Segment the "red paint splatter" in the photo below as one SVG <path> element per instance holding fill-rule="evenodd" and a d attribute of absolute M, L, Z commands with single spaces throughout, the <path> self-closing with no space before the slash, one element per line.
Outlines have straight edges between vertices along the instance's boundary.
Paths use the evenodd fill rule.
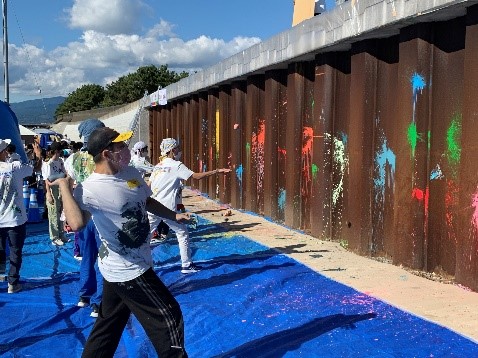
<path fill-rule="evenodd" d="M 305 155 L 312 154 L 313 137 L 313 129 L 310 127 L 304 127 L 303 130 L 303 138 L 302 155 Z"/>
<path fill-rule="evenodd" d="M 278 153 L 284 157 L 285 160 L 286 157 L 286 150 L 279 147 L 278 148 Z"/>
<path fill-rule="evenodd" d="M 264 120 L 260 120 L 258 126 L 258 130 L 257 134 L 252 133 L 252 155 L 256 165 L 257 171 L 257 188 L 258 192 L 261 192 L 263 187 L 264 167 L 264 159 L 265 137 L 265 125 Z"/>
<path fill-rule="evenodd" d="M 420 201 L 422 201 L 424 197 L 424 191 L 420 189 L 416 188 L 414 188 L 412 192 L 412 198 L 416 199 Z"/>
<path fill-rule="evenodd" d="M 311 193 L 311 187 L 312 179 L 311 175 L 312 169 L 311 170 L 312 162 L 313 136 L 313 128 L 309 127 L 303 127 L 302 150 L 302 159 L 301 157 L 302 165 L 302 174 L 303 178 L 301 190 L 303 196 L 310 197 Z"/>
<path fill-rule="evenodd" d="M 424 199 L 425 214 L 428 218 L 429 197 L 429 189 L 428 187 L 424 190 L 418 188 L 414 188 L 412 192 L 412 198 L 413 198 L 419 201 L 423 201 Z"/>

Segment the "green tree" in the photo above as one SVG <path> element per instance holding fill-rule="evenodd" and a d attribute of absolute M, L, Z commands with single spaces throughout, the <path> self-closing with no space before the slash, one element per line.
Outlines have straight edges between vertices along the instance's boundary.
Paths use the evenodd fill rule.
<path fill-rule="evenodd" d="M 93 84 L 86 84 L 76 90 L 68 95 L 64 102 L 58 106 L 55 112 L 55 116 L 66 114 L 70 112 L 74 112 L 92 109 L 101 107 L 101 103 L 102 103 L 105 97 L 105 91 L 103 87 L 99 85 Z"/>
<path fill-rule="evenodd" d="M 159 86 L 164 87 L 190 75 L 186 72 L 177 73 L 169 70 L 167 65 L 162 65 L 158 67 L 153 65 L 148 66 L 140 67 L 136 72 L 120 77 L 118 80 L 106 85 L 104 102 L 102 104 L 104 107 L 116 105 L 133 102 L 143 97 L 145 92 L 151 93 L 156 91 Z"/>

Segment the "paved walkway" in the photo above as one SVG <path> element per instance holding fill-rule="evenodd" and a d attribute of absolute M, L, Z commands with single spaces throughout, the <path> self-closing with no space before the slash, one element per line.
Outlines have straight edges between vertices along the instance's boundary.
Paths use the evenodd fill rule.
<path fill-rule="evenodd" d="M 478 294 L 458 285 L 442 283 L 417 276 L 400 267 L 359 256 L 344 249 L 337 243 L 320 240 L 271 222 L 259 216 L 231 209 L 232 216 L 223 216 L 226 208 L 192 190 L 184 190 L 184 204 L 190 210 L 215 223 L 221 223 L 225 228 L 229 228 L 271 248 L 277 249 L 325 276 L 416 315 L 446 327 L 471 339 L 478 343 Z"/>

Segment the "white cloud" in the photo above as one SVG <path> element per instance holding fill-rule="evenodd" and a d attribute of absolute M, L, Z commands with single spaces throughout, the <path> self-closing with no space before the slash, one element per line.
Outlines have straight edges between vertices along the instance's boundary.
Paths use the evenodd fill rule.
<path fill-rule="evenodd" d="M 110 0 L 100 7 L 96 14 L 92 14 L 82 23 L 85 29 L 80 39 L 50 51 L 26 44 L 22 46 L 10 45 L 9 57 L 10 71 L 10 90 L 12 101 L 21 94 L 24 101 L 28 95 L 38 99 L 38 89 L 41 88 L 43 97 L 65 96 L 84 84 L 91 83 L 105 85 L 128 73 L 136 71 L 139 67 L 153 64 L 158 66 L 167 64 L 170 70 L 193 72 L 210 66 L 259 42 L 259 38 L 237 37 L 228 42 L 220 39 L 203 36 L 187 41 L 178 38 L 173 31 L 174 26 L 166 21 L 162 20 L 150 29 L 145 31 L 145 35 L 128 34 L 126 28 L 134 28 L 134 24 L 125 24 L 120 20 L 120 12 L 112 16 L 117 20 L 101 25 L 105 28 L 91 29 L 96 21 L 95 17 L 111 9 L 117 1 Z M 98 9 L 98 2 L 94 0 L 76 0 L 72 10 L 72 23 L 79 23 L 81 17 L 75 13 L 84 10 L 93 1 Z M 122 12 L 125 7 L 123 2 L 133 8 L 127 11 L 130 13 L 141 6 L 141 1 L 122 0 Z M 113 23 L 122 23 L 123 27 L 115 27 Z"/>
<path fill-rule="evenodd" d="M 75 0 L 71 9 L 67 10 L 70 18 L 70 27 L 74 28 L 78 28 L 82 30 L 92 30 L 106 34 L 112 35 L 119 34 L 131 34 L 141 29 L 141 17 L 148 12 L 148 7 L 142 0 L 109 0 L 105 1 L 91 0 Z"/>

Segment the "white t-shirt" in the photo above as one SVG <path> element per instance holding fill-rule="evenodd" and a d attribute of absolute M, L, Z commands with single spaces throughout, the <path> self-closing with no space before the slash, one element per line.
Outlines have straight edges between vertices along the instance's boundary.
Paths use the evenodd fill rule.
<path fill-rule="evenodd" d="M 42 164 L 41 170 L 43 179 L 47 179 L 52 175 L 54 175 L 62 173 L 66 173 L 66 172 L 64 164 L 63 159 L 59 158 L 61 159 L 55 160 L 51 159 L 47 161 L 43 161 Z"/>
<path fill-rule="evenodd" d="M 99 268 L 104 278 L 110 282 L 125 282 L 136 278 L 153 266 L 153 262 L 149 242 L 149 223 L 146 208 L 146 200 L 151 196 L 152 192 L 139 173 L 135 168 L 128 166 L 114 175 L 109 175 L 93 173 L 81 184 L 77 186 L 74 192 L 74 196 L 81 209 L 89 211 L 92 215 L 93 221 L 99 233 L 102 243 L 99 249 Z"/>
<path fill-rule="evenodd" d="M 153 193 L 153 198 L 157 200 L 171 210 L 176 211 L 177 205 L 182 202 L 181 198 L 182 192 L 182 180 L 187 180 L 192 176 L 194 172 L 187 168 L 182 162 L 174 160 L 170 158 L 166 158 L 155 166 L 152 174 L 150 178 L 151 185 L 151 189 Z"/>
<path fill-rule="evenodd" d="M 15 227 L 24 224 L 27 220 L 27 216 L 26 209 L 23 202 L 23 178 L 32 175 L 33 169 L 31 165 L 17 161 L 10 163 L 0 162 L 0 195 L 1 199 L 0 206 L 0 227 Z"/>

